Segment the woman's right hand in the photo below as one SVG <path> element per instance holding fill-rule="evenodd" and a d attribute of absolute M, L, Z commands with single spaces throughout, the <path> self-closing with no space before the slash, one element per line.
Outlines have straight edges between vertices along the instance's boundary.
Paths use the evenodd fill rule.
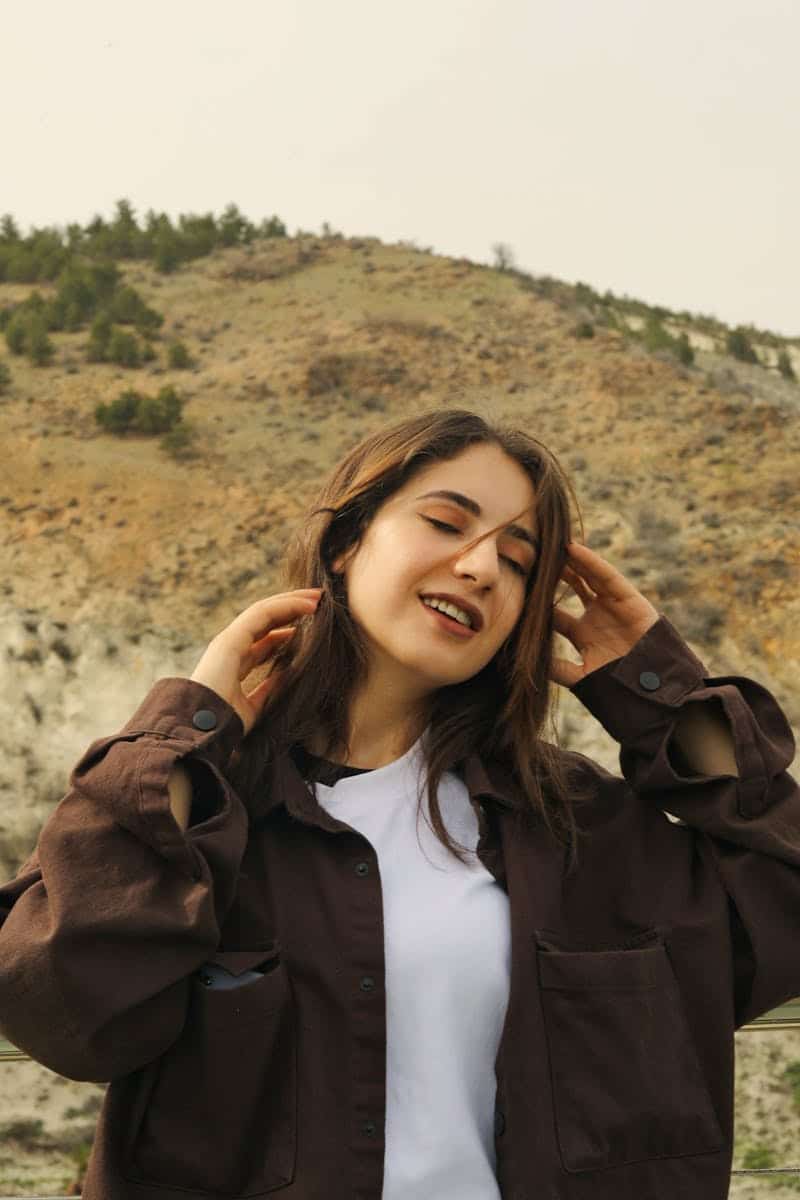
<path fill-rule="evenodd" d="M 234 708 L 242 720 L 246 736 L 254 725 L 267 702 L 278 686 L 280 675 L 274 670 L 248 694 L 243 691 L 242 680 L 257 666 L 268 660 L 282 644 L 289 640 L 295 631 L 292 623 L 304 616 L 315 612 L 322 592 L 322 588 L 306 588 L 278 594 L 256 601 L 241 613 L 225 628 L 213 638 L 189 678 L 209 687 Z"/>

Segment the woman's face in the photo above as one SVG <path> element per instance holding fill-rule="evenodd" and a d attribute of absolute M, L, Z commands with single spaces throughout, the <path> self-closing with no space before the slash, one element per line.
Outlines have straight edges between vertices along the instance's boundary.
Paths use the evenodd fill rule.
<path fill-rule="evenodd" d="M 522 467 L 496 445 L 473 445 L 452 460 L 433 462 L 388 499 L 377 512 L 358 548 L 338 557 L 333 569 L 344 570 L 350 612 L 366 636 L 372 664 L 382 684 L 419 695 L 471 678 L 489 662 L 514 629 L 522 611 L 526 593 L 526 579 L 535 567 L 538 543 L 532 483 Z M 444 593 L 471 604 L 480 613 L 481 627 L 464 636 L 424 605 L 419 597 Z M 454 500 L 424 494 L 442 490 L 462 494 L 476 511 L 469 511 Z M 536 542 L 536 547 L 504 527 L 512 522 Z M 481 539 L 468 550 L 467 542 Z M 436 527 L 435 520 L 452 528 Z"/>

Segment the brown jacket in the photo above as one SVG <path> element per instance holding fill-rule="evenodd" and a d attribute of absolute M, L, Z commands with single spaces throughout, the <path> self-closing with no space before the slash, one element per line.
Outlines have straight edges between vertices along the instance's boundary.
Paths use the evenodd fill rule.
<path fill-rule="evenodd" d="M 183 677 L 159 679 L 121 732 L 93 741 L 70 775 L 70 789 L 45 823 L 32 856 L 0 891 L 0 1027 L 12 1042 L 53 1071 L 78 1080 L 109 1081 L 83 1193 L 86 1200 L 186 1200 L 280 1194 L 288 1200 L 379 1200 L 382 1191 L 386 1032 L 380 880 L 374 851 L 367 839 L 308 799 L 291 755 L 274 763 L 269 787 L 247 808 L 225 779 L 225 765 L 244 731 L 238 715 L 214 691 Z M 800 994 L 800 789 L 786 770 L 794 755 L 794 738 L 778 703 L 761 685 L 739 675 L 713 679 L 663 615 L 627 655 L 585 676 L 573 692 L 621 745 L 619 778 L 580 754 L 566 752 L 592 786 L 592 803 L 579 806 L 579 870 L 564 876 L 566 854 L 537 822 L 524 833 L 514 818 L 514 790 L 503 767 L 471 756 L 462 775 L 480 822 L 478 857 L 509 896 L 512 946 L 510 996 L 498 1055 L 495 1136 L 498 1183 L 504 1200 L 724 1200 L 732 1161 L 734 1029 Z M 686 703 L 721 703 L 733 731 L 739 777 L 679 774 L 670 744 L 676 715 Z M 210 806 L 183 833 L 171 814 L 166 779 L 175 760 L 189 755 L 195 791 Z M 264 973 L 229 991 L 204 985 L 215 964 L 237 974 L 261 966 Z"/>

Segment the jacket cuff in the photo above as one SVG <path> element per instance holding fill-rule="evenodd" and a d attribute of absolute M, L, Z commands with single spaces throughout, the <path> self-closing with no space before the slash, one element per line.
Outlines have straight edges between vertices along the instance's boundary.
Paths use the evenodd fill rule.
<path fill-rule="evenodd" d="M 621 744 L 636 742 L 647 731 L 670 721 L 676 716 L 684 698 L 702 684 L 707 672 L 703 663 L 691 650 L 669 620 L 662 614 L 625 655 L 591 672 L 569 688 L 610 735 Z"/>
<path fill-rule="evenodd" d="M 240 840 L 247 824 L 245 811 L 223 774 L 232 753 L 244 734 L 244 724 L 236 711 L 212 689 L 184 677 L 166 677 L 158 680 L 119 732 L 93 741 L 72 769 L 69 784 L 111 811 L 116 822 L 197 878 L 203 869 L 198 852 L 202 847 L 187 837 L 191 827 L 208 840 L 207 853 L 228 861 L 241 854 Z M 182 832 L 171 811 L 168 790 L 168 777 L 175 761 L 187 761 L 204 773 L 203 797 L 213 796 L 210 814 L 205 800 L 198 815 L 193 804 L 191 825 Z M 190 769 L 193 784 L 197 775 Z"/>
<path fill-rule="evenodd" d="M 224 770 L 233 751 L 244 736 L 244 724 L 235 709 L 214 691 L 203 684 L 183 677 L 165 677 L 156 681 L 142 702 L 119 732 L 93 741 L 75 765 L 74 772 L 85 771 L 113 742 L 135 739 L 146 733 L 161 739 L 176 739 L 187 744 L 186 753 L 210 762 L 220 771 Z"/>

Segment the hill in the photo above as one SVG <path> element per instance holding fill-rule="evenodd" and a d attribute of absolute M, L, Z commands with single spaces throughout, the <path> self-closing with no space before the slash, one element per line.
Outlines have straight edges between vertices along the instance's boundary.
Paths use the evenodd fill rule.
<path fill-rule="evenodd" d="M 673 621 L 715 676 L 748 675 L 773 690 L 795 727 L 800 719 L 800 503 L 800 386 L 777 369 L 781 352 L 800 376 L 800 342 L 749 329 L 758 362 L 745 362 L 725 350 L 731 331 L 707 317 L 677 314 L 503 267 L 488 267 L 373 238 L 299 235 L 219 248 L 166 274 L 144 260 L 119 261 L 123 280 L 165 316 L 152 359 L 136 369 L 86 360 L 87 330 L 57 331 L 49 367 L 5 354 L 12 380 L 0 398 L 4 459 L 0 489 L 4 712 L 0 790 L 0 867 L 7 879 L 30 850 L 45 819 L 65 790 L 68 770 L 92 739 L 118 730 L 158 676 L 189 674 L 210 638 L 248 604 L 277 589 L 277 563 L 315 481 L 361 436 L 400 416 L 438 406 L 468 407 L 520 425 L 551 448 L 571 473 L 584 517 L 587 542 L 616 565 Z M 98 424 L 95 409 L 131 387 L 151 394 L 167 384 L 181 396 L 188 437 L 169 449 L 147 433 L 112 434 Z M 559 718 L 564 742 L 618 771 L 618 748 L 566 693 Z M 53 1077 L 40 1073 L 39 1100 L 68 1140 L 69 1122 L 53 1098 Z M 0 309 L 24 301 L 32 285 L 0 282 Z M 166 345 L 182 340 L 194 365 L 180 370 L 167 366 Z M 789 1109 L 787 1096 L 770 1097 L 766 1086 L 758 1101 Z M 56 1080 L 72 1099 L 90 1087 Z M 45 299 L 57 290 L 53 282 L 35 285 Z"/>

